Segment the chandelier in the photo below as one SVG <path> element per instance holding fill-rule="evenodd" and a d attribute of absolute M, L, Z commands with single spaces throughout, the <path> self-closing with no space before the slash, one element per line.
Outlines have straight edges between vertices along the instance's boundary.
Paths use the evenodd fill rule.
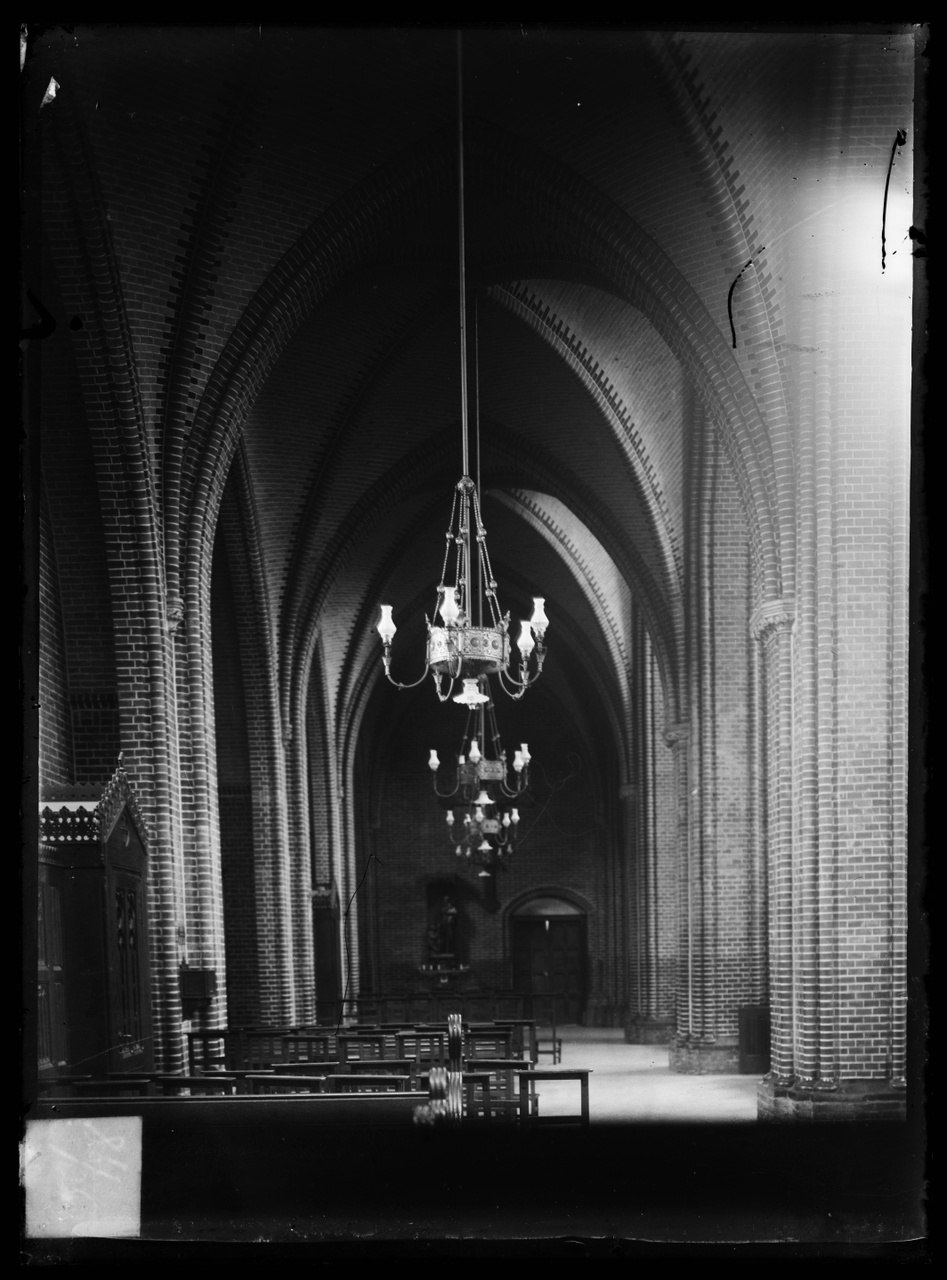
<path fill-rule="evenodd" d="M 396 630 L 391 605 L 381 604 L 377 629 L 382 640 L 385 677 L 400 690 L 418 686 L 430 671 L 440 702 L 452 699 L 473 709 L 480 704 L 479 679 L 493 673 L 506 693 L 518 700 L 541 674 L 545 655 L 545 633 L 548 625 L 543 597 L 534 597 L 531 618 L 521 621 L 516 644 L 520 660 L 515 674 L 510 671 L 510 614 L 501 612 L 486 543 L 486 533 L 480 513 L 479 485 L 471 478 L 469 461 L 464 214 L 463 116 L 460 36 L 458 32 L 458 156 L 462 475 L 455 486 L 440 580 L 436 588 L 435 618 L 440 614 L 440 625 L 427 618 L 426 670 L 411 684 L 400 683 L 391 676 L 391 648 Z M 459 693 L 453 694 L 456 681 L 463 682 Z M 484 599 L 489 617 L 484 618 Z"/>
<path fill-rule="evenodd" d="M 468 869 L 479 867 L 478 876 L 489 876 L 493 870 L 506 868 L 513 852 L 520 819 L 518 805 L 528 796 L 530 752 L 525 742 L 514 753 L 511 776 L 506 754 L 501 745 L 487 676 L 467 680 L 476 699 L 469 707 L 466 724 L 456 765 L 443 767 L 435 751 L 431 750 L 428 764 L 432 774 L 435 795 L 448 807 L 446 817 L 448 839 L 456 855 Z"/>

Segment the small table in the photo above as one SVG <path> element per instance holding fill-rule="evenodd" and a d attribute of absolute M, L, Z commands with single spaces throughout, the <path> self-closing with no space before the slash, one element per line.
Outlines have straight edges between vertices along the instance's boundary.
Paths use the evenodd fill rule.
<path fill-rule="evenodd" d="M 534 1070 L 517 1072 L 519 1080 L 520 1120 L 536 1123 L 563 1123 L 578 1119 L 583 1127 L 589 1127 L 589 1079 L 590 1069 L 560 1069 L 548 1070 Z M 531 1101 L 536 1101 L 530 1090 L 530 1082 L 542 1080 L 564 1080 L 580 1080 L 581 1092 L 581 1109 L 580 1116 L 557 1116 L 541 1117 L 531 1111 Z"/>

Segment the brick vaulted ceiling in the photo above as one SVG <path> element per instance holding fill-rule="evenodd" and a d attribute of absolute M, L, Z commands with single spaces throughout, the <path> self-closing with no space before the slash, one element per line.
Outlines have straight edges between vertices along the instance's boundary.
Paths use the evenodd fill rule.
<path fill-rule="evenodd" d="M 286 673 L 318 629 L 335 710 L 344 716 L 376 655 L 375 602 L 391 598 L 397 613 L 432 609 L 452 485 L 460 474 L 456 155 L 457 65 L 453 31 L 395 28 L 91 26 L 45 31 L 30 51 L 34 85 L 59 84 L 43 162 L 72 172 L 88 209 L 63 200 L 43 213 L 65 316 L 96 304 L 69 258 L 83 252 L 75 226 L 94 207 L 107 227 L 168 540 L 183 560 L 197 498 L 239 451 L 258 529 L 271 621 Z M 833 92 L 819 56 L 831 34 L 552 29 L 531 24 L 466 31 L 463 43 L 467 271 L 478 357 L 480 469 L 489 542 L 504 604 L 515 613 L 540 592 L 568 652 L 586 654 L 605 700 L 620 701 L 630 592 L 639 603 L 670 674 L 679 656 L 684 522 L 683 444 L 697 404 L 715 401 L 766 509 L 751 534 L 775 594 L 791 560 L 781 482 L 793 388 L 793 353 L 784 331 L 794 285 L 779 245 L 804 211 L 793 186 L 822 155 L 825 108 Z M 740 352 L 731 350 L 728 291 L 747 259 L 758 258 L 733 298 Z M 912 55 L 873 34 L 878 58 Z M 85 396 L 95 376 L 76 359 Z M 866 165 L 883 166 L 865 138 Z"/>

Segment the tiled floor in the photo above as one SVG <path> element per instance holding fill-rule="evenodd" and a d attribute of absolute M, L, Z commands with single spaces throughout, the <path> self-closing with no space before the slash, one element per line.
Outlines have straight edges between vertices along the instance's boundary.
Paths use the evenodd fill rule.
<path fill-rule="evenodd" d="M 590 1123 L 637 1121 L 665 1123 L 671 1121 L 728 1123 L 757 1120 L 757 1077 L 748 1075 L 686 1075 L 669 1070 L 667 1046 L 625 1044 L 622 1030 L 571 1026 L 559 1029 L 563 1042 L 561 1068 L 589 1068 Z M 580 1087 L 577 1081 L 537 1082 L 540 1116 L 566 1115 L 579 1111 Z M 541 1066 L 551 1068 L 551 1058 L 545 1056 Z"/>

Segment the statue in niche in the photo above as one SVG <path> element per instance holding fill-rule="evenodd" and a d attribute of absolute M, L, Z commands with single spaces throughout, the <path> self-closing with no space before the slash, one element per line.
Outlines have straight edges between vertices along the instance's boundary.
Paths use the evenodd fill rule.
<path fill-rule="evenodd" d="M 438 910 L 437 918 L 428 928 L 428 947 L 431 958 L 436 967 L 451 967 L 451 963 L 456 960 L 456 946 L 455 933 L 458 910 L 449 896 L 445 895 Z"/>

